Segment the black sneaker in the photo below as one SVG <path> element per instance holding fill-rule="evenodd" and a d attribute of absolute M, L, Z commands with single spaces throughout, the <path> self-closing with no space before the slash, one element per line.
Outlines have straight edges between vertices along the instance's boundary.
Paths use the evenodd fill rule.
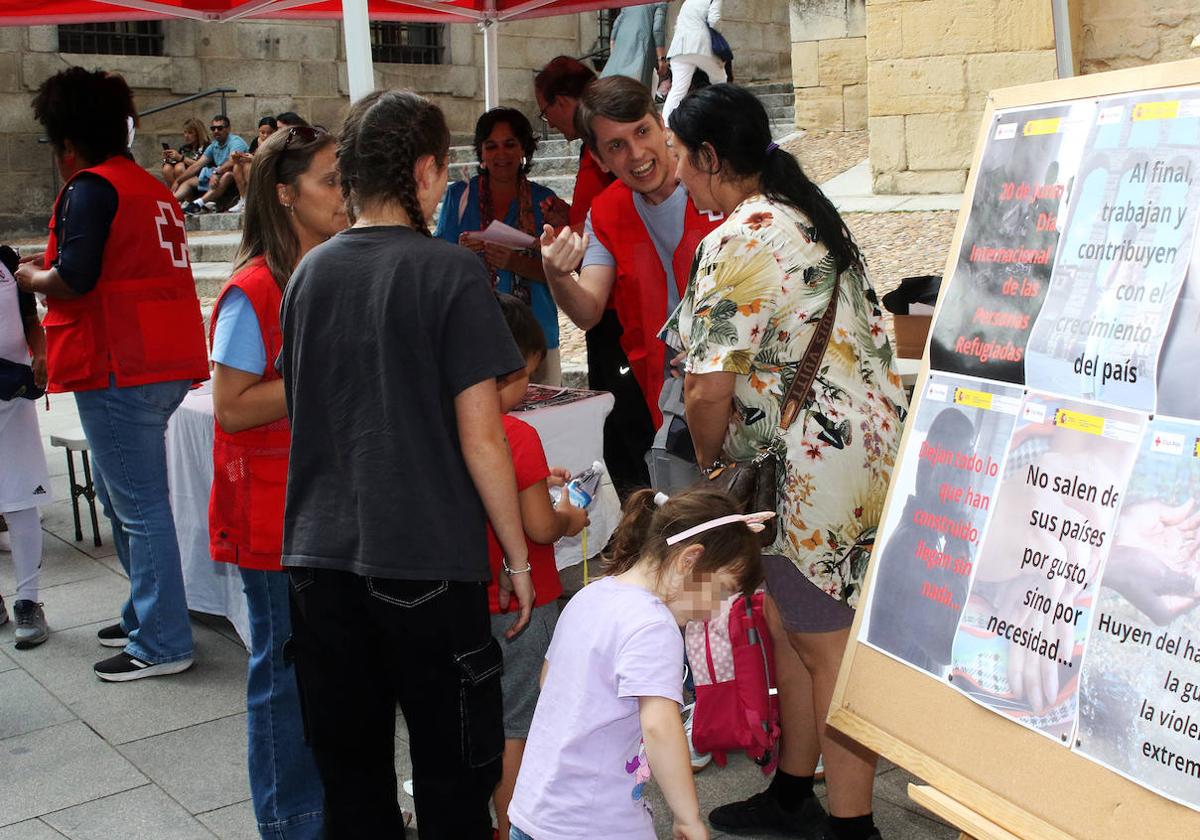
<path fill-rule="evenodd" d="M 102 629 L 97 632 L 97 638 L 101 645 L 106 647 L 123 648 L 128 644 L 128 636 L 119 622 Z"/>
<path fill-rule="evenodd" d="M 710 813 L 709 820 L 713 828 L 732 834 L 765 834 L 807 840 L 833 840 L 833 834 L 825 811 L 815 796 L 808 796 L 796 811 L 788 812 L 782 809 L 769 791 L 764 791 L 746 800 L 718 807 Z"/>
<path fill-rule="evenodd" d="M 129 681 L 149 677 L 168 675 L 181 672 L 191 667 L 193 661 L 190 657 L 185 659 L 167 663 L 155 664 L 146 662 L 124 652 L 95 664 L 94 673 L 102 680 L 112 682 Z"/>
<path fill-rule="evenodd" d="M 15 622 L 15 648 L 19 650 L 30 649 L 46 641 L 49 635 L 49 629 L 44 613 L 42 604 L 28 600 L 19 600 L 14 602 L 13 611 Z"/>

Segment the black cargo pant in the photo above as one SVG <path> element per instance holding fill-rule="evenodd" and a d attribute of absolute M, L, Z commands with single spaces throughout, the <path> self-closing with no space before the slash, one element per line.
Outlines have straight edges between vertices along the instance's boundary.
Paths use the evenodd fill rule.
<path fill-rule="evenodd" d="M 501 685 L 502 651 L 491 635 L 485 584 L 441 581 L 411 581 L 363 577 L 345 572 L 291 568 L 292 654 L 299 684 L 306 730 L 325 789 L 326 838 L 405 838 L 398 801 L 395 768 L 395 710 L 398 702 L 408 727 L 420 840 L 490 840 L 492 830 L 488 804 L 501 773 L 503 738 Z"/>

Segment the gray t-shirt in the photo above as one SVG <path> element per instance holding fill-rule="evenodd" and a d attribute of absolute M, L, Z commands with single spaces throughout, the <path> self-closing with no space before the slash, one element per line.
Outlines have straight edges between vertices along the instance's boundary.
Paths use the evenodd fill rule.
<path fill-rule="evenodd" d="M 414 580 L 488 581 L 486 514 L 464 462 L 453 399 L 467 388 L 524 366 L 480 261 L 470 251 L 401 226 L 349 229 L 314 249 L 302 260 L 286 290 L 282 306 L 282 371 L 292 431 L 284 529 L 283 565 L 348 571 L 359 575 Z"/>
<path fill-rule="evenodd" d="M 675 250 L 683 237 L 687 208 L 688 194 L 684 186 L 680 183 L 669 198 L 657 205 L 650 205 L 640 193 L 633 193 L 633 203 L 653 243 L 666 274 L 668 305 L 662 316 L 663 323 L 679 304 L 680 299 L 674 275 L 673 259 Z M 615 258 L 594 234 L 590 211 L 585 223 L 585 233 L 588 238 L 588 245 L 582 261 L 582 267 L 593 265 L 616 266 Z"/>

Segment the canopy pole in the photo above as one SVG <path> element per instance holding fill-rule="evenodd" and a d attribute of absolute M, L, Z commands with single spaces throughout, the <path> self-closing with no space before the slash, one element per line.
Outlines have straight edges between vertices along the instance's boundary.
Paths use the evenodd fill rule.
<path fill-rule="evenodd" d="M 484 77 L 485 111 L 499 106 L 498 74 L 498 33 L 496 20 L 490 16 L 481 21 L 479 25 L 483 35 L 484 65 Z"/>
<path fill-rule="evenodd" d="M 350 94 L 351 103 L 358 100 L 375 89 L 367 0 L 342 0 L 344 33 Z"/>

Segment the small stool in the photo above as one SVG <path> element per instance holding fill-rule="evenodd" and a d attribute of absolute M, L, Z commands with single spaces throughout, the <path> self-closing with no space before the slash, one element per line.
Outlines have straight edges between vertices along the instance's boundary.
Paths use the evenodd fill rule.
<path fill-rule="evenodd" d="M 71 497 L 73 509 L 76 542 L 83 540 L 79 508 L 79 496 L 84 497 L 87 501 L 90 513 L 94 544 L 97 548 L 102 545 L 98 524 L 95 500 L 96 495 L 89 462 L 89 445 L 81 430 L 75 433 L 60 435 L 51 435 L 50 440 L 51 446 L 64 448 L 67 456 Z M 82 464 L 85 482 L 82 486 L 77 482 L 74 458 L 74 452 L 80 452 L 82 456 Z"/>

